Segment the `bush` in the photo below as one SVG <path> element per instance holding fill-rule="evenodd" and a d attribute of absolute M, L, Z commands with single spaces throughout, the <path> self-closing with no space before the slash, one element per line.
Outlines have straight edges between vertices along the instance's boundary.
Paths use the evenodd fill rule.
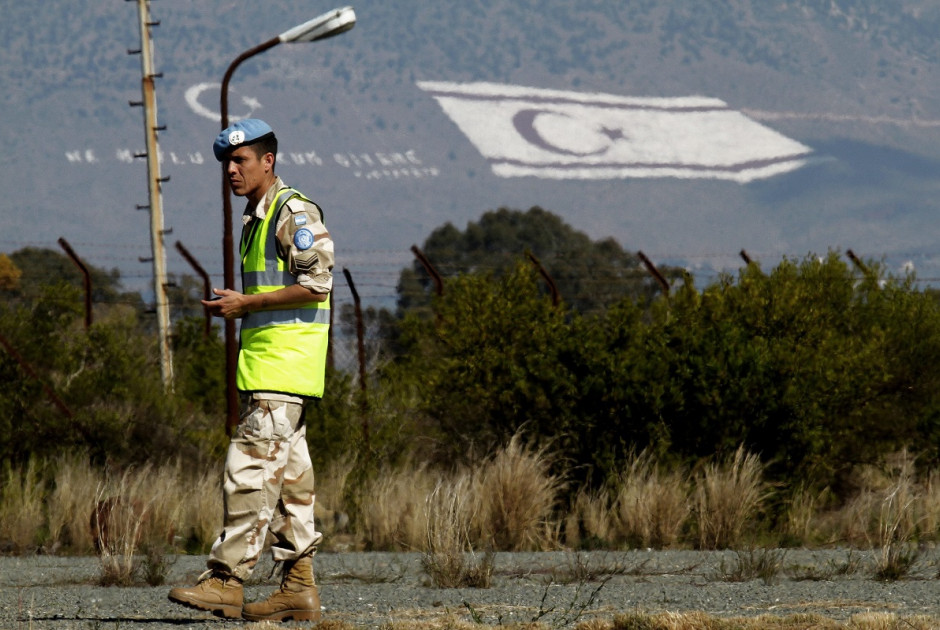
<path fill-rule="evenodd" d="M 596 489 L 615 482 L 630 454 L 642 450 L 675 464 L 686 464 L 714 456 L 729 457 L 741 446 L 762 456 L 770 481 L 832 489 L 838 498 L 853 494 L 851 471 L 859 464 L 913 444 L 935 456 L 940 448 L 940 370 L 931 358 L 940 353 L 940 310 L 933 295 L 913 289 L 912 279 L 883 278 L 877 265 L 862 279 L 834 254 L 797 261 L 785 260 L 766 275 L 754 264 L 742 269 L 737 279 L 726 277 L 700 291 L 689 283 L 645 305 L 628 298 L 599 315 L 583 316 L 541 295 L 533 269 L 522 263 L 505 276 L 467 275 L 447 280 L 444 295 L 434 301 L 430 319 L 414 313 L 405 316 L 399 341 L 406 354 L 382 371 L 381 390 L 408 391 L 411 407 L 398 407 L 399 424 L 411 434 L 423 434 L 439 460 L 474 464 L 522 431 L 535 440 L 550 441 L 558 455 L 553 473 L 566 475 L 575 489 L 584 484 Z"/>

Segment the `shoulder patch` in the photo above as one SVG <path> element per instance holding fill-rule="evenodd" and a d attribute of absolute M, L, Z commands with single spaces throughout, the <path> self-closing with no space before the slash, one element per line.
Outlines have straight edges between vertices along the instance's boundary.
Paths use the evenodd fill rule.
<path fill-rule="evenodd" d="M 322 209 L 315 203 L 298 193 L 293 195 L 288 199 L 284 201 L 283 206 L 293 215 L 306 214 L 315 220 L 315 217 L 319 216 L 319 220 L 322 222 L 324 218 Z"/>
<path fill-rule="evenodd" d="M 300 213 L 305 211 L 304 203 L 304 199 L 298 195 L 293 195 L 284 202 L 284 206 L 293 214 Z"/>
<path fill-rule="evenodd" d="M 294 226 L 304 226 L 307 222 L 307 218 L 306 214 L 297 214 L 293 216 Z"/>
<path fill-rule="evenodd" d="M 294 235 L 293 241 L 298 250 L 304 251 L 312 247 L 315 239 L 312 231 L 305 227 L 298 230 Z"/>

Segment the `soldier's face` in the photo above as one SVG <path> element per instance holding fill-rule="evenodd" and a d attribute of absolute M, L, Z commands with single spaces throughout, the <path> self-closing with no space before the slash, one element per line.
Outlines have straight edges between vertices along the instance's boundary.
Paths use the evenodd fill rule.
<path fill-rule="evenodd" d="M 274 157 L 270 152 L 259 158 L 251 146 L 243 146 L 230 153 L 226 161 L 226 171 L 233 193 L 257 201 L 267 190 L 273 167 Z"/>

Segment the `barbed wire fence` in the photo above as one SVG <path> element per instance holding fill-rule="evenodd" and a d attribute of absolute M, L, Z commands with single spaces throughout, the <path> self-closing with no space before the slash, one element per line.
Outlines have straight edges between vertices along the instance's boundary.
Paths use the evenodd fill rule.
<path fill-rule="evenodd" d="M 362 361 L 370 366 L 375 364 L 375 355 L 363 357 L 356 334 L 340 324 L 340 318 L 354 312 L 357 297 L 362 308 L 395 310 L 401 296 L 400 277 L 405 268 L 427 268 L 428 262 L 445 278 L 459 272 L 443 262 L 422 260 L 423 254 L 414 246 L 409 250 L 351 250 L 342 253 L 334 271 L 333 304 L 334 322 L 330 360 L 336 368 L 353 373 L 362 373 Z M 740 268 L 755 263 L 768 269 L 785 259 L 799 259 L 807 256 L 779 251 L 753 251 L 742 249 L 736 252 L 720 251 L 692 253 L 684 252 L 635 252 L 650 279 L 662 285 L 663 279 L 657 276 L 656 264 L 675 265 L 671 261 L 682 261 L 696 285 L 705 286 L 725 275 L 736 275 Z M 142 264 L 139 272 L 127 270 L 140 261 L 141 245 L 75 242 L 66 250 L 73 259 L 79 258 L 99 269 L 116 274 L 122 292 L 96 299 L 96 305 L 118 304 L 139 305 L 152 278 L 150 267 Z M 206 273 L 205 268 L 220 268 L 220 264 L 204 265 L 200 259 L 215 261 L 220 255 L 217 247 L 208 245 L 185 246 L 178 242 L 179 257 L 168 261 L 169 276 L 178 281 L 189 278 L 190 295 L 179 291 L 172 296 L 170 305 L 178 320 L 180 313 L 193 314 L 203 293 L 194 294 L 193 287 L 223 287 L 223 273 Z M 0 239 L 0 251 L 10 253 L 26 248 L 58 250 L 61 244 Z M 54 281 L 47 269 L 21 269 L 19 281 L 22 286 L 37 286 Z M 586 298 L 601 290 L 604 274 L 599 272 L 594 278 L 585 278 L 578 295 L 563 295 L 566 300 Z M 916 277 L 916 287 L 923 289 L 940 282 L 940 277 Z M 849 248 L 845 253 L 850 262 L 861 269 L 865 263 Z M 892 258 L 924 258 L 924 252 L 893 253 Z M 496 270 L 499 264 L 482 262 L 477 268 L 482 271 Z M 888 254 L 864 254 L 866 260 L 884 260 Z M 905 266 L 887 271 L 898 274 L 911 270 Z M 367 330 L 364 334 L 374 338 L 376 331 Z M 519 252 L 519 259 L 524 260 L 528 252 Z M 207 332 L 213 322 L 207 321 Z"/>

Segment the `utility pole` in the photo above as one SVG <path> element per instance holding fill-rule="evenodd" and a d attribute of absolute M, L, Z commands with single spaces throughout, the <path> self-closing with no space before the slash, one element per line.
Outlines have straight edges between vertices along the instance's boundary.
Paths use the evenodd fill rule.
<path fill-rule="evenodd" d="M 150 19 L 149 0 L 137 0 L 140 28 L 141 48 L 137 51 L 127 51 L 131 54 L 137 53 L 141 54 L 142 77 L 142 103 L 131 102 L 131 106 L 142 106 L 144 110 L 146 152 L 135 157 L 147 157 L 151 240 L 152 246 L 153 281 L 155 306 L 157 316 L 162 378 L 166 391 L 173 390 L 173 370 L 170 337 L 170 327 L 169 306 L 166 291 L 166 269 L 164 243 L 165 234 L 162 209 L 161 186 L 170 177 L 161 177 L 159 160 L 158 133 L 166 127 L 158 127 L 154 79 L 161 77 L 154 70 L 151 28 L 160 24 Z"/>

